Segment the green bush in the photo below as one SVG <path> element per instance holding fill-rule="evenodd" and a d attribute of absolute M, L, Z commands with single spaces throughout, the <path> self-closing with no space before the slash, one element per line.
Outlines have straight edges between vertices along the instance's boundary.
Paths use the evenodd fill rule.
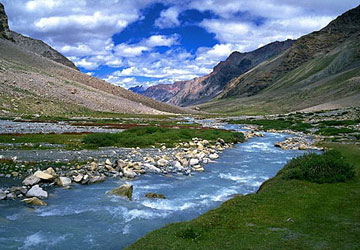
<path fill-rule="evenodd" d="M 349 179 L 353 178 L 355 174 L 354 166 L 351 165 L 345 161 L 342 155 L 338 151 L 330 150 L 320 155 L 313 153 L 306 154 L 302 156 L 293 159 L 285 165 L 285 167 L 278 173 L 284 177 L 284 178 L 291 179 L 305 180 L 318 183 L 329 183 L 342 182 Z"/>

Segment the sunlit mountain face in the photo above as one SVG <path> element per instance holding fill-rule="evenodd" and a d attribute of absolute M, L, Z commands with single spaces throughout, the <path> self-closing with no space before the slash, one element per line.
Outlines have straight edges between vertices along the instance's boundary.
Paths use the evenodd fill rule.
<path fill-rule="evenodd" d="M 238 0 L 136 0 L 129 1 L 111 0 L 102 1 L 88 0 L 77 1 L 65 0 L 3 0 L 10 19 L 9 24 L 11 29 L 25 35 L 43 40 L 72 60 L 81 71 L 123 87 L 129 88 L 141 85 L 145 88 L 149 86 L 163 83 L 167 84 L 208 74 L 218 62 L 225 59 L 234 51 L 247 52 L 258 48 L 271 42 L 297 38 L 312 31 L 319 30 L 340 14 L 358 4 L 358 0 L 340 1 L 328 1 L 258 0 L 254 1 Z"/>

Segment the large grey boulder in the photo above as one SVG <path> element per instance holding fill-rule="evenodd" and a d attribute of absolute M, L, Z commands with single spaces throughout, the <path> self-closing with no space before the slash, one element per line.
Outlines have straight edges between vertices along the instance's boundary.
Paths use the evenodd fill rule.
<path fill-rule="evenodd" d="M 42 180 L 34 175 L 31 175 L 27 177 L 23 180 L 22 184 L 26 186 L 32 186 L 40 182 Z"/>
<path fill-rule="evenodd" d="M 144 166 L 145 170 L 152 173 L 161 173 L 161 170 L 153 165 L 148 163 L 145 163 Z"/>
<path fill-rule="evenodd" d="M 67 177 L 60 177 L 56 179 L 56 184 L 61 187 L 65 187 L 71 185 L 71 179 Z"/>
<path fill-rule="evenodd" d="M 128 168 L 124 168 L 123 171 L 124 177 L 129 178 L 135 178 L 137 176 L 136 172 L 135 172 L 132 170 Z"/>
<path fill-rule="evenodd" d="M 23 202 L 30 205 L 41 206 L 47 206 L 47 203 L 46 203 L 38 198 L 37 197 L 33 197 L 31 198 L 27 198 L 22 200 L 22 202 Z"/>
<path fill-rule="evenodd" d="M 48 193 L 42 189 L 39 185 L 37 185 L 33 186 L 27 193 L 26 196 L 29 197 L 36 197 L 41 199 L 42 198 L 46 198 L 48 197 Z"/>
<path fill-rule="evenodd" d="M 114 189 L 109 192 L 110 195 L 115 195 L 124 197 L 128 197 L 130 201 L 131 199 L 132 201 L 133 185 L 126 183 L 119 187 Z"/>

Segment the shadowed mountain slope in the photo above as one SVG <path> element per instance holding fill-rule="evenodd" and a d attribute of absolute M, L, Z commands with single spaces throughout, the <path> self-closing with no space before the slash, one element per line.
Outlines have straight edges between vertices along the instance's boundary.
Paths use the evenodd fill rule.
<path fill-rule="evenodd" d="M 321 30 L 299 38 L 289 49 L 276 57 L 263 62 L 240 76 L 235 78 L 226 85 L 223 92 L 214 100 L 201 106 L 204 110 L 218 112 L 240 113 L 247 112 L 282 112 L 305 109 L 314 106 L 325 108 L 333 108 L 360 105 L 359 97 L 360 89 L 360 6 L 341 15 Z"/>

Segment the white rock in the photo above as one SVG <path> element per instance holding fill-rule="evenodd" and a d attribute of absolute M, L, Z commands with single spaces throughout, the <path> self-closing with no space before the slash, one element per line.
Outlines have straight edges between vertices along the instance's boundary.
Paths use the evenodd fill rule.
<path fill-rule="evenodd" d="M 199 164 L 199 160 L 194 158 L 193 157 L 190 161 L 190 166 L 196 165 Z"/>
<path fill-rule="evenodd" d="M 183 167 L 179 161 L 174 161 L 174 162 L 173 166 L 179 171 L 183 170 Z"/>
<path fill-rule="evenodd" d="M 57 185 L 63 187 L 71 185 L 71 179 L 67 177 L 59 177 L 56 181 Z"/>
<path fill-rule="evenodd" d="M 31 175 L 27 177 L 23 180 L 22 184 L 26 186 L 32 186 L 40 182 L 40 178 L 39 178 L 34 175 Z"/>
<path fill-rule="evenodd" d="M 145 163 L 144 166 L 145 170 L 152 173 L 161 173 L 161 170 L 158 168 L 148 163 Z"/>
<path fill-rule="evenodd" d="M 167 160 L 163 159 L 159 159 L 157 162 L 157 165 L 160 166 L 164 166 L 168 165 L 169 162 Z"/>
<path fill-rule="evenodd" d="M 34 174 L 34 176 L 42 180 L 53 180 L 54 178 L 55 177 L 51 175 L 42 171 L 36 171 Z"/>
<path fill-rule="evenodd" d="M 110 160 L 108 159 L 106 159 L 105 164 L 111 166 L 112 166 L 112 164 Z"/>
<path fill-rule="evenodd" d="M 6 199 L 7 195 L 4 191 L 0 189 L 0 200 L 2 200 Z"/>
<path fill-rule="evenodd" d="M 211 160 L 215 160 L 215 159 L 219 158 L 219 155 L 215 153 L 211 154 L 210 153 L 209 157 Z"/>
<path fill-rule="evenodd" d="M 128 168 L 124 168 L 123 171 L 124 177 L 129 178 L 135 178 L 137 175 L 134 171 Z"/>
<path fill-rule="evenodd" d="M 82 174 L 78 174 L 78 175 L 73 177 L 73 180 L 76 182 L 81 182 L 83 178 L 83 175 Z"/>
<path fill-rule="evenodd" d="M 33 186 L 27 193 L 26 196 L 29 197 L 46 198 L 48 197 L 48 193 L 42 189 L 39 185 L 37 185 Z"/>
<path fill-rule="evenodd" d="M 45 173 L 50 175 L 54 177 L 56 176 L 56 173 L 54 169 L 50 167 L 49 168 L 43 171 Z"/>
<path fill-rule="evenodd" d="M 204 168 L 200 165 L 196 165 L 192 167 L 196 170 L 195 171 L 203 172 L 204 170 Z"/>

